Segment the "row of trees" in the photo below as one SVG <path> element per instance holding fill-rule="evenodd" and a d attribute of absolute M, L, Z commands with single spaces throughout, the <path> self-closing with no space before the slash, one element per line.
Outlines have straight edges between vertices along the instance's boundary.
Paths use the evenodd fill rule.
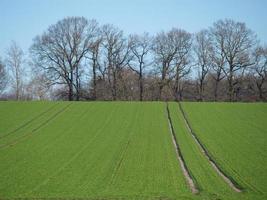
<path fill-rule="evenodd" d="M 174 28 L 167 32 L 161 32 L 152 37 L 147 33 L 140 35 L 130 35 L 126 37 L 121 30 L 110 24 L 101 26 L 94 20 L 88 20 L 82 17 L 68 17 L 51 26 L 41 35 L 35 38 L 30 49 L 30 59 L 26 62 L 24 61 L 23 52 L 17 44 L 13 42 L 7 51 L 6 58 L 0 62 L 0 88 L 3 98 L 35 98 L 42 99 L 46 98 L 76 100 L 165 100 L 215 100 L 243 101 L 266 100 L 267 85 L 266 81 L 267 69 L 267 47 L 262 47 L 256 37 L 255 33 L 242 23 L 227 19 L 218 21 L 211 27 L 194 34 L 181 29 Z M 25 63 L 31 67 L 30 71 L 25 70 Z M 12 85 L 10 90 L 5 89 L 7 85 Z"/>

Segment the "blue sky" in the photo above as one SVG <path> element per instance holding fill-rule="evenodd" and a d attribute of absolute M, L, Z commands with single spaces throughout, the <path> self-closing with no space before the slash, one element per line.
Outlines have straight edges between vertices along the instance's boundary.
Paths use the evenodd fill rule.
<path fill-rule="evenodd" d="M 168 30 L 173 27 L 182 28 L 190 32 L 195 32 L 208 27 L 218 19 L 231 18 L 237 21 L 246 22 L 249 28 L 255 31 L 263 44 L 267 44 L 267 0 L 131 0 L 39 0 L 0 0 L 0 56 L 2 57 L 11 40 L 15 40 L 26 52 L 30 46 L 33 38 L 48 28 L 48 26 L 67 16 L 83 16 L 89 19 L 95 18 L 100 24 L 111 23 L 122 29 L 126 34 L 148 32 L 152 34 L 162 30 Z"/>

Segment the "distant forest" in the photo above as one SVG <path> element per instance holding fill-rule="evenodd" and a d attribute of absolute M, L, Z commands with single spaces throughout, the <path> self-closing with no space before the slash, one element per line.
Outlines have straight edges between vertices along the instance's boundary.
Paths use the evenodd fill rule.
<path fill-rule="evenodd" d="M 88 20 L 83 17 L 67 17 L 50 26 L 46 31 L 35 37 L 29 50 L 23 50 L 14 40 L 0 59 L 0 100 L 66 100 L 73 101 L 96 100 L 105 100 L 152 101 L 156 100 L 219 101 L 267 101 L 267 47 L 262 45 L 253 31 L 247 27 L 245 23 L 227 19 L 217 21 L 212 26 L 197 33 L 190 33 L 183 29 L 175 28 L 152 35 L 148 33 L 125 35 L 122 30 L 111 24 L 101 25 L 95 20 Z"/>

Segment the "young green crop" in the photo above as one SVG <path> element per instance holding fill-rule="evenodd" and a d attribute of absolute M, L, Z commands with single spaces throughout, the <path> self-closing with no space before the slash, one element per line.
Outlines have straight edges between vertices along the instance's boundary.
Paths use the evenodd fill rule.
<path fill-rule="evenodd" d="M 143 103 L 117 102 L 76 103 L 62 102 L 60 103 L 43 103 L 44 108 L 33 115 L 37 115 L 53 106 L 53 109 L 24 126 L 2 142 L 2 144 L 10 143 L 24 135 L 34 132 L 27 137 L 10 146 L 0 149 L 0 198 L 105 198 L 109 199 L 116 198 L 132 199 L 185 198 L 192 198 L 193 196 L 186 184 L 176 158 L 169 132 L 164 103 Z M 1 115 L 10 115 L 8 105 L 5 105 L 5 113 L 1 111 Z M 11 130 L 13 128 L 6 127 L 3 131 Z M 21 120 L 18 124 L 22 124 L 28 120 Z M 62 109 L 63 111 L 57 114 Z"/>
<path fill-rule="evenodd" d="M 28 124 L 37 117 L 48 110 L 52 108 L 55 104 L 56 103 L 46 102 L 18 102 L 20 103 L 13 101 L 4 101 L 0 103 L 0 138 L 5 135 L 15 130 L 16 129 L 18 129 L 28 123 Z"/>
<path fill-rule="evenodd" d="M 252 199 L 263 199 L 267 198 L 267 163 L 267 148 L 266 144 L 267 134 L 267 104 L 259 103 L 250 104 L 246 103 L 182 103 L 194 131 L 202 142 L 204 144 L 218 164 L 222 167 L 224 171 L 234 178 L 245 189 L 244 193 L 248 195 Z"/>
<path fill-rule="evenodd" d="M 179 165 L 169 129 L 165 103 L 157 102 L 64 102 L 0 102 L 0 198 L 51 198 L 72 199 L 76 198 L 97 199 L 216 199 L 265 199 L 266 192 L 266 104 L 258 104 L 182 103 L 190 122 L 201 141 L 221 167 L 226 172 L 241 184 L 246 190 L 240 194 L 233 191 L 214 170 L 197 145 L 190 134 L 183 119 L 177 103 L 169 103 L 171 118 L 179 145 L 188 169 L 200 189 L 200 193 L 196 195 L 192 194 L 188 186 Z"/>
<path fill-rule="evenodd" d="M 193 138 L 188 129 L 184 120 L 181 112 L 179 108 L 178 103 L 169 103 L 170 114 L 171 116 L 174 129 L 176 135 L 177 141 L 179 145 L 185 161 L 189 169 L 189 171 L 194 178 L 196 184 L 200 191 L 200 196 L 212 199 L 213 198 L 231 197 L 233 199 L 237 199 L 244 196 L 235 193 L 224 181 L 216 172 L 202 152 L 198 145 Z"/>

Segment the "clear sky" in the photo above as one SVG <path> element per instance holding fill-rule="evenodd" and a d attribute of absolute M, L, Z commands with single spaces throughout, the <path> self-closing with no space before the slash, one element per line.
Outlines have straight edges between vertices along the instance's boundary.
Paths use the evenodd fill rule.
<path fill-rule="evenodd" d="M 33 38 L 48 28 L 48 26 L 67 16 L 83 16 L 89 19 L 95 18 L 100 24 L 111 23 L 122 29 L 126 34 L 148 32 L 152 34 L 162 30 L 168 30 L 173 27 L 182 28 L 190 32 L 196 32 L 203 28 L 207 28 L 218 19 L 231 18 L 235 20 L 245 22 L 250 28 L 256 32 L 263 44 L 267 44 L 267 0 L 0 0 L 0 56 L 2 57 L 11 40 L 15 40 L 26 52 L 30 46 Z"/>

